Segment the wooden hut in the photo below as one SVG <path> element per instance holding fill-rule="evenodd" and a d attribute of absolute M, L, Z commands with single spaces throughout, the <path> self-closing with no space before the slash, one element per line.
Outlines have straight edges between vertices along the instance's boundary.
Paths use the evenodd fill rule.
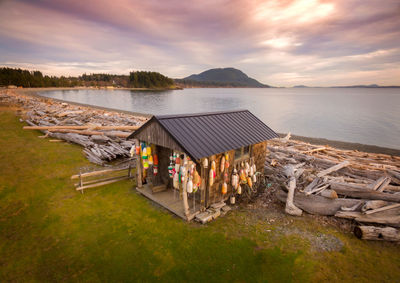
<path fill-rule="evenodd" d="M 198 213 L 205 210 L 211 205 L 225 200 L 238 193 L 238 187 L 231 183 L 234 168 L 239 174 L 241 169 L 255 168 L 260 170 L 264 168 L 267 140 L 278 137 L 278 135 L 248 110 L 178 115 L 154 116 L 127 138 L 136 139 L 137 169 L 137 190 L 144 195 L 158 203 L 184 219 L 191 220 Z"/>

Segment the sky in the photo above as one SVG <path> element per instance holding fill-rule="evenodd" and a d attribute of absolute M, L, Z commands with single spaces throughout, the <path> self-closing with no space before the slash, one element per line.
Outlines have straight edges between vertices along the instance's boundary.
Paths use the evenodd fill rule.
<path fill-rule="evenodd" d="M 40 71 L 50 75 L 79 75 L 83 73 L 104 73 L 127 74 L 133 70 L 157 71 L 172 78 L 181 78 L 213 68 L 226 67 L 237 68 L 263 83 L 275 86 L 291 86 L 295 85 L 324 86 L 365 84 L 400 85 L 400 0 L 319 0 L 184 0 L 0 0 L 0 66 L 17 67 Z"/>

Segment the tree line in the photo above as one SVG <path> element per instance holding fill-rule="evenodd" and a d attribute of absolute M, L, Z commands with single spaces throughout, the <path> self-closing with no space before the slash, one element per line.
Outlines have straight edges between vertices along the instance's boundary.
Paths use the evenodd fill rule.
<path fill-rule="evenodd" d="M 0 86 L 5 86 L 12 85 L 26 87 L 66 87 L 87 86 L 101 87 L 108 86 L 134 88 L 169 88 L 174 86 L 174 81 L 171 79 L 157 72 L 138 71 L 130 72 L 129 76 L 127 75 L 103 74 L 84 74 L 78 77 L 52 76 L 44 75 L 39 71 L 30 71 L 26 70 L 3 67 L 0 70 Z"/>

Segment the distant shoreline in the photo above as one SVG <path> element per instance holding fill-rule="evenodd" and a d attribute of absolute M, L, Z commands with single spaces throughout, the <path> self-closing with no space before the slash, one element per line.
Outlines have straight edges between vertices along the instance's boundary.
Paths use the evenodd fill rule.
<path fill-rule="evenodd" d="M 356 150 L 364 152 L 393 155 L 400 156 L 400 149 L 397 149 L 365 144 L 350 142 L 331 140 L 324 138 L 308 137 L 292 134 L 292 139 L 306 142 L 317 145 L 327 145 L 331 146 L 335 148 L 349 150 Z M 72 102 L 64 100 L 42 96 L 38 94 L 38 92 L 48 90 L 63 90 L 86 89 L 91 89 L 89 88 L 22 88 L 18 89 L 11 89 L 11 91 L 14 91 L 18 94 L 31 96 L 36 97 L 43 99 L 53 100 L 68 103 L 74 105 L 82 106 L 91 108 L 104 110 L 134 115 L 149 118 L 153 116 L 152 114 L 135 112 L 117 109 L 98 106 L 80 103 Z M 277 133 L 282 137 L 286 135 L 282 133 Z"/>

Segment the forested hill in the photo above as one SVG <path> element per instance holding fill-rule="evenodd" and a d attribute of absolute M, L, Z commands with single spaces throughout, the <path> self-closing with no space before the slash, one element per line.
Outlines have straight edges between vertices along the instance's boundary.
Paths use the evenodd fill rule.
<path fill-rule="evenodd" d="M 217 68 L 205 71 L 199 74 L 194 74 L 183 79 L 176 79 L 175 81 L 183 86 L 206 87 L 254 87 L 258 88 L 267 87 L 271 87 L 261 83 L 254 79 L 247 76 L 246 74 L 239 70 L 234 68 Z"/>
<path fill-rule="evenodd" d="M 12 85 L 24 87 L 62 87 L 91 86 L 102 87 L 109 86 L 131 88 L 173 88 L 175 84 L 173 80 L 157 72 L 137 71 L 132 72 L 128 75 L 102 74 L 86 74 L 76 77 L 70 77 L 60 76 L 62 77 L 44 75 L 39 71 L 31 71 L 4 67 L 0 69 L 0 86 L 5 86 Z"/>

